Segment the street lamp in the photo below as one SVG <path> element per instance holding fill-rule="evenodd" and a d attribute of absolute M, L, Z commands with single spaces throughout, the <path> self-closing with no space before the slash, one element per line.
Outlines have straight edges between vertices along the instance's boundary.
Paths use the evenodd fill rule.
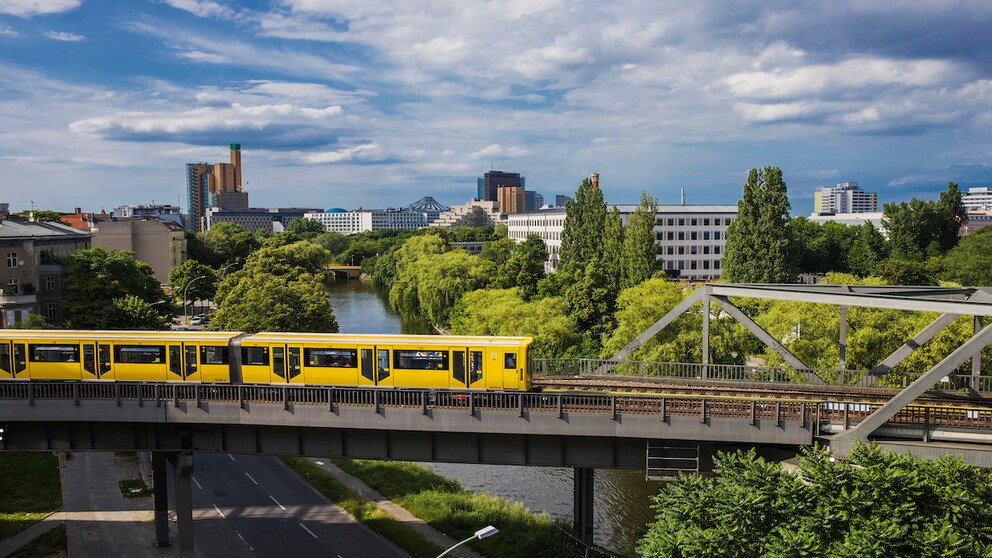
<path fill-rule="evenodd" d="M 202 275 L 188 281 L 183 291 L 183 296 L 184 304 L 187 300 L 187 295 L 189 287 L 196 281 L 202 279 L 206 278 L 206 275 Z M 187 324 L 189 323 L 188 316 L 188 305 L 184 305 L 184 317 Z"/>
<path fill-rule="evenodd" d="M 240 263 L 240 261 L 236 260 L 224 266 L 219 270 L 219 275 L 223 275 L 227 268 L 232 267 L 230 266 L 236 265 Z"/>
<path fill-rule="evenodd" d="M 436 558 L 440 558 L 450 553 L 458 547 L 474 539 L 482 539 L 496 534 L 500 531 L 496 527 L 489 525 L 475 532 L 473 535 L 449 548 Z"/>

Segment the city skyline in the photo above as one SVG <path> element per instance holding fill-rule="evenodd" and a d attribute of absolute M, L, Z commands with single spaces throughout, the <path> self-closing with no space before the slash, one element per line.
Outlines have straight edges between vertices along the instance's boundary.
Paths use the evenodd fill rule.
<path fill-rule="evenodd" d="M 992 8 L 986 2 L 924 3 L 901 6 L 853 2 L 816 6 L 789 2 L 757 7 L 730 2 L 576 4 L 559 1 L 344 3 L 327 0 L 284 0 L 280 2 L 4 0 L 0 5 L 0 168 L 11 208 L 96 209 L 131 203 L 185 203 L 186 162 L 223 160 L 227 143 L 244 145 L 244 187 L 257 207 L 298 206 L 387 207 L 428 194 L 451 206 L 475 196 L 476 178 L 493 166 L 528 176 L 528 188 L 549 196 L 573 193 L 581 180 L 598 170 L 609 203 L 635 203 L 642 188 L 663 204 L 679 204 L 679 189 L 686 188 L 688 204 L 737 202 L 748 169 L 771 164 L 782 168 L 795 215 L 809 214 L 816 189 L 851 180 L 878 194 L 881 203 L 918 197 L 932 200 L 953 180 L 964 188 L 992 183 L 989 97 L 992 93 Z"/>

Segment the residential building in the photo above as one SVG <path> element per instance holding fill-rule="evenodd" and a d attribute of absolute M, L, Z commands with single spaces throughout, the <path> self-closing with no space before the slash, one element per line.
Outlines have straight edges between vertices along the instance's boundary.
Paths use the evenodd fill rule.
<path fill-rule="evenodd" d="M 315 220 L 321 223 L 327 231 L 349 235 L 373 230 L 396 229 L 420 229 L 428 226 L 428 212 L 411 211 L 407 208 L 401 209 L 369 210 L 358 210 L 350 211 L 340 208 L 334 208 L 321 212 L 310 212 L 305 214 L 305 218 Z"/>
<path fill-rule="evenodd" d="M 959 234 L 964 235 L 987 226 L 992 225 L 992 209 L 988 210 L 969 210 L 967 214 L 967 222 L 960 229 Z"/>
<path fill-rule="evenodd" d="M 183 225 L 181 210 L 178 206 L 155 204 L 133 204 L 129 205 L 122 205 L 116 208 L 113 213 L 115 217 L 128 219 L 131 218 L 143 218 L 150 217 L 159 219 L 163 221 L 171 221 Z"/>
<path fill-rule="evenodd" d="M 878 212 L 878 198 L 877 193 L 863 191 L 856 182 L 840 182 L 836 186 L 822 188 L 814 193 L 814 215 L 821 214 L 869 213 Z"/>
<path fill-rule="evenodd" d="M 720 277 L 722 272 L 721 262 L 726 239 L 727 228 L 737 215 L 737 205 L 658 205 L 654 230 L 659 248 L 660 267 L 672 276 L 690 279 L 715 279 Z M 548 249 L 547 271 L 557 270 L 560 252 L 561 237 L 566 217 L 565 208 L 552 208 L 508 217 L 508 235 L 517 242 L 523 242 L 529 234 L 537 234 L 545 243 Z M 616 205 L 625 226 L 638 205 Z"/>
<path fill-rule="evenodd" d="M 471 200 L 465 204 L 451 207 L 449 211 L 443 213 L 432 225 L 443 228 L 447 228 L 459 226 L 472 227 L 489 226 L 506 223 L 506 216 L 500 213 L 498 201 L 489 201 Z"/>
<path fill-rule="evenodd" d="M 92 217 L 90 232 L 93 234 L 91 246 L 104 248 L 108 250 L 123 250 L 133 252 L 136 260 L 146 263 L 151 267 L 157 280 L 162 284 L 169 284 L 169 272 L 185 263 L 187 256 L 186 233 L 181 224 L 171 220 L 161 220 L 155 217 L 121 218 L 104 214 L 97 214 Z"/>
<path fill-rule="evenodd" d="M 0 222 L 0 253 L 4 257 L 0 266 L 0 326 L 7 327 L 26 318 L 29 313 L 37 313 L 52 322 L 60 322 L 64 316 L 60 303 L 64 294 L 64 278 L 67 272 L 59 262 L 59 258 L 90 247 L 91 234 L 57 223 L 21 221 L 4 217 Z"/>
<path fill-rule="evenodd" d="M 968 191 L 962 195 L 962 201 L 965 207 L 969 212 L 974 211 L 988 211 L 992 210 L 992 188 L 988 187 L 974 187 L 968 189 Z"/>
<path fill-rule="evenodd" d="M 321 211 L 314 208 L 258 208 L 226 209 L 218 207 L 211 207 L 206 210 L 205 216 L 206 230 L 218 223 L 224 222 L 233 223 L 241 226 L 251 233 L 261 230 L 269 232 L 280 232 L 284 230 L 286 225 L 293 220 L 303 218 L 306 213 Z"/>
<path fill-rule="evenodd" d="M 230 163 L 190 163 L 186 165 L 187 173 L 187 195 L 189 218 L 186 228 L 191 232 L 207 230 L 206 217 L 207 208 L 213 207 L 229 210 L 243 210 L 248 208 L 248 194 L 242 191 L 241 144 L 230 144 Z"/>

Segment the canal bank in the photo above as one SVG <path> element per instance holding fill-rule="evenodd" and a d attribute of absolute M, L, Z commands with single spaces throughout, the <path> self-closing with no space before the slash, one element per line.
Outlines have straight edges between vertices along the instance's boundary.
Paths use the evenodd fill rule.
<path fill-rule="evenodd" d="M 460 464 L 456 463 L 423 463 L 422 465 L 449 479 L 456 480 L 469 490 L 487 493 L 520 503 L 535 513 L 546 513 L 553 518 L 570 518 L 572 511 L 572 470 L 567 468 Z M 597 470 L 595 476 L 595 541 L 598 545 L 626 555 L 633 555 L 637 540 L 645 530 L 645 525 L 654 519 L 649 498 L 657 492 L 662 483 L 644 481 L 644 471 Z M 432 334 L 429 324 L 406 322 L 388 307 L 387 293 L 366 282 L 356 281 L 338 281 L 328 287 L 330 299 L 342 333 L 403 333 Z"/>

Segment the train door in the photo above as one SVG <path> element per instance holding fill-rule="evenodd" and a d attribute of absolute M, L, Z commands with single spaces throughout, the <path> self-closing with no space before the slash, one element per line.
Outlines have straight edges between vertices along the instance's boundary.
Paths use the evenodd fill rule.
<path fill-rule="evenodd" d="M 184 379 L 183 349 L 182 344 L 170 344 L 168 347 L 168 368 L 167 381 L 179 381 Z"/>
<path fill-rule="evenodd" d="M 26 343 L 13 343 L 13 363 L 14 377 L 28 378 L 29 374 L 24 373 L 27 369 L 27 358 Z"/>
<path fill-rule="evenodd" d="M 11 359 L 12 353 L 11 348 L 11 344 L 9 341 L 0 342 L 0 378 L 5 379 L 13 378 L 13 369 Z"/>
<path fill-rule="evenodd" d="M 469 388 L 486 388 L 485 382 L 486 378 L 484 362 L 484 352 L 470 349 L 468 352 L 468 367 L 467 384 Z"/>
<path fill-rule="evenodd" d="M 460 349 L 452 352 L 452 372 L 451 387 L 456 389 L 467 388 L 466 359 L 467 349 Z"/>
<path fill-rule="evenodd" d="M 522 370 L 523 360 L 519 358 L 517 348 L 511 349 L 504 349 L 500 354 L 502 365 L 502 384 L 498 387 L 504 389 L 518 389 L 522 379 Z"/>
<path fill-rule="evenodd" d="M 108 344 L 97 343 L 97 378 L 109 380 L 114 379 L 114 375 L 112 372 L 111 346 Z"/>
<path fill-rule="evenodd" d="M 97 373 L 96 344 L 91 342 L 82 344 L 82 359 L 83 371 L 82 378 L 92 380 L 98 378 Z"/>
<path fill-rule="evenodd" d="M 286 383 L 287 370 L 286 369 L 286 353 L 285 346 L 279 345 L 274 345 L 271 347 L 272 353 L 272 368 L 271 383 Z"/>
<path fill-rule="evenodd" d="M 379 346 L 359 346 L 360 362 L 360 374 L 358 379 L 360 386 L 391 386 L 395 384 L 392 376 L 390 362 L 390 348 Z"/>
<path fill-rule="evenodd" d="M 286 346 L 286 353 L 288 358 L 287 367 L 287 372 L 286 376 L 288 383 L 303 384 L 305 380 L 302 370 L 302 351 L 300 346 Z"/>
<path fill-rule="evenodd" d="M 376 369 L 377 375 L 376 384 L 380 386 L 390 386 L 394 385 L 394 379 L 391 373 L 390 356 L 391 350 L 377 345 L 376 350 Z"/>

